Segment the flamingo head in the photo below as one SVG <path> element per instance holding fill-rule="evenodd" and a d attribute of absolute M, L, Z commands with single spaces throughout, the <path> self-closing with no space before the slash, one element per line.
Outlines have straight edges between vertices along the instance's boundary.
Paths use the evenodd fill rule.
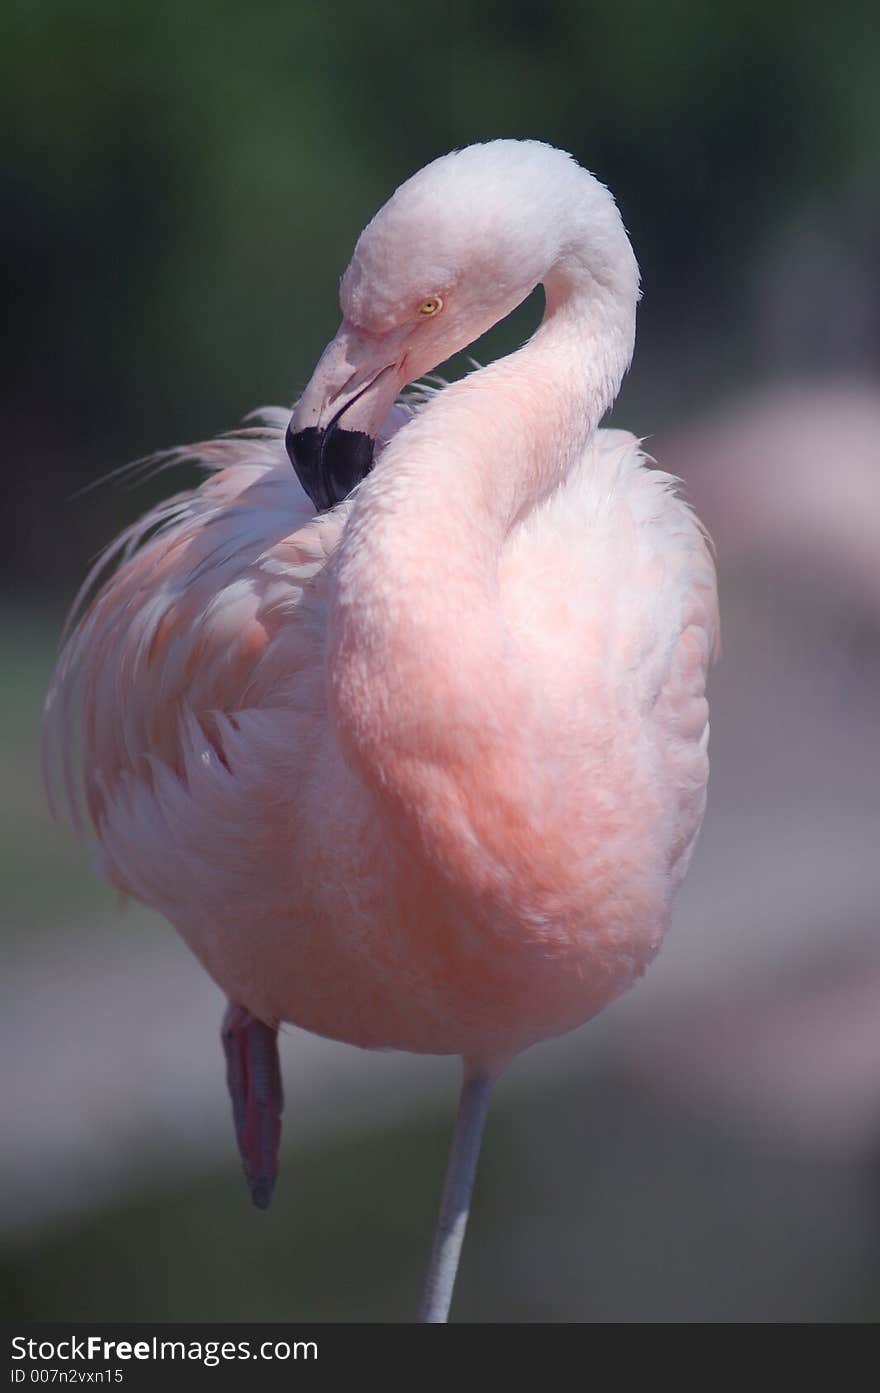
<path fill-rule="evenodd" d="M 371 469 L 375 438 L 400 390 L 476 339 L 513 310 L 564 256 L 573 230 L 582 234 L 585 198 L 614 206 L 610 194 L 568 155 L 540 142 L 499 140 L 463 149 L 435 160 L 401 185 L 363 231 L 341 283 L 342 322 L 294 410 L 285 442 L 299 479 L 319 510 L 335 506 Z"/>

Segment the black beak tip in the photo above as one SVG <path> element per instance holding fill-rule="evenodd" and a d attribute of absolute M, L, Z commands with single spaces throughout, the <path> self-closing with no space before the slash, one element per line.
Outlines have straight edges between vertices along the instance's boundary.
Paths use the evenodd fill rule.
<path fill-rule="evenodd" d="M 375 442 L 368 434 L 333 426 L 326 430 L 311 426 L 294 433 L 291 419 L 285 435 L 285 447 L 299 481 L 319 512 L 327 511 L 343 500 L 372 469 Z"/>

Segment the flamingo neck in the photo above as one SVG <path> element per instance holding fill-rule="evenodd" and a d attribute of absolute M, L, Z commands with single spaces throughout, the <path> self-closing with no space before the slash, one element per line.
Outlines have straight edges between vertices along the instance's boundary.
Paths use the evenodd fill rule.
<path fill-rule="evenodd" d="M 486 869 L 485 833 L 475 832 L 485 788 L 502 784 L 509 800 L 534 798 L 522 765 L 541 738 L 541 693 L 538 675 L 525 671 L 500 610 L 498 563 L 509 533 L 574 467 L 615 396 L 633 351 L 636 289 L 629 267 L 630 287 L 598 280 L 578 262 L 556 265 L 544 279 L 548 305 L 541 326 L 523 349 L 443 390 L 389 445 L 360 489 L 336 557 L 328 636 L 328 688 L 332 718 L 346 756 L 373 791 L 401 816 L 401 828 L 447 864 L 460 861 L 464 844 L 484 847 L 472 865 Z"/>

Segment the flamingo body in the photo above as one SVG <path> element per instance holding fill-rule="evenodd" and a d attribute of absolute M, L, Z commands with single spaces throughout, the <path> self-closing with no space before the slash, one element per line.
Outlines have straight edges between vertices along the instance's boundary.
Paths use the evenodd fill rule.
<path fill-rule="evenodd" d="M 586 1021 L 639 977 L 658 949 L 703 816 L 708 768 L 705 681 L 717 627 L 714 571 L 702 530 L 667 475 L 649 468 L 634 436 L 598 429 L 632 357 L 640 276 L 611 193 L 567 155 L 534 142 L 496 141 L 440 158 L 402 185 L 362 233 L 340 287 L 342 322 L 291 414 L 270 411 L 263 427 L 193 449 L 209 477 L 149 515 L 110 550 L 120 561 L 68 638 L 48 701 L 47 749 L 75 815 L 83 802 L 108 880 L 168 916 L 230 1000 L 223 1033 L 235 1125 L 254 1202 L 266 1206 L 274 1183 L 282 1101 L 275 1032 L 282 1021 L 361 1046 L 462 1055 L 466 1077 L 421 1317 L 438 1322 L 448 1311 L 491 1079 L 517 1051 Z M 540 282 L 546 290 L 545 319 L 521 350 L 408 408 L 397 401 L 401 390 L 509 313 Z"/>
<path fill-rule="evenodd" d="M 287 1021 L 351 1043 L 497 1060 L 587 1019 L 642 973 L 657 950 L 701 820 L 707 772 L 707 710 L 702 686 L 714 629 L 713 571 L 700 528 L 665 474 L 648 468 L 634 438 L 622 431 L 599 431 L 569 482 L 511 535 L 500 569 L 500 603 L 524 672 L 554 672 L 542 696 L 529 820 L 506 794 L 521 770 L 482 763 L 476 732 L 469 808 L 476 837 L 466 856 L 439 822 L 431 859 L 350 768 L 327 710 L 325 649 L 330 593 L 328 569 L 355 500 L 317 517 L 289 467 L 279 412 L 258 437 L 215 441 L 199 456 L 211 472 L 202 486 L 145 518 L 130 539 L 163 524 L 123 562 L 74 631 L 59 668 L 52 713 L 64 729 L 83 719 L 81 767 L 70 771 L 72 799 L 81 780 L 106 879 L 169 918 L 226 994 L 266 1021 Z M 446 672 L 441 663 L 427 676 L 443 709 Z M 485 673 L 486 691 L 495 707 L 504 700 Z M 462 814 L 447 804 L 446 823 Z"/>

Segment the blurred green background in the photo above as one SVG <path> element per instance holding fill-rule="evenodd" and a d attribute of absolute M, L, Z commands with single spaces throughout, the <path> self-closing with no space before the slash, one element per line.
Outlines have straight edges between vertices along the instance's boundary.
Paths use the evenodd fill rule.
<path fill-rule="evenodd" d="M 6 1021 L 3 1310 L 30 1319 L 410 1319 L 427 1246 L 454 1095 L 452 1071 L 431 1061 L 396 1062 L 303 1043 L 316 1074 L 294 1084 L 283 1187 L 268 1219 L 248 1211 L 226 1127 L 214 994 L 163 925 L 134 907 L 122 919 L 66 830 L 48 822 L 39 778 L 39 713 L 64 613 L 92 555 L 169 485 L 76 492 L 127 459 L 235 426 L 255 405 L 292 401 L 337 322 L 336 286 L 359 230 L 398 182 L 440 152 L 492 136 L 536 137 L 566 148 L 614 189 L 645 280 L 637 354 L 614 420 L 668 442 L 668 468 L 690 423 L 798 381 L 813 402 L 829 383 L 871 398 L 880 361 L 880 33 L 875 6 L 570 0 L 437 6 L 167 3 L 11 3 L 0 18 L 2 259 L 10 343 L 2 406 L 6 458 L 0 618 L 4 677 L 2 828 Z M 844 1140 L 737 1109 L 651 1073 L 627 1046 L 627 1006 L 607 1029 L 592 1027 L 499 1090 L 457 1312 L 472 1320 L 866 1320 L 878 1315 L 880 1097 L 867 1088 Z M 746 758 L 768 769 L 750 734 L 767 669 L 770 636 L 753 668 L 756 613 L 775 595 L 787 640 L 827 683 L 831 651 L 843 675 L 810 716 L 796 758 L 854 720 L 877 664 L 880 585 L 855 592 L 802 549 L 780 597 L 780 541 L 759 553 L 719 549 L 731 597 L 734 664 L 715 677 L 722 719 L 713 810 L 680 918 L 712 942 L 714 909 L 745 883 L 757 892 L 738 912 L 757 921 L 803 927 L 809 840 L 791 844 L 792 872 L 781 889 L 730 851 L 755 813 L 755 792 L 738 784 Z M 814 830 L 829 909 L 807 943 L 779 934 L 779 980 L 802 982 L 804 952 L 851 923 L 859 964 L 876 929 L 877 877 L 863 849 L 876 834 L 876 726 L 859 762 L 835 757 Z M 532 301 L 475 350 L 484 359 L 521 342 L 540 312 Z M 767 975 L 761 961 L 713 964 L 718 991 Z M 728 481 L 706 494 L 707 520 L 723 544 Z M 827 464 L 839 487 L 849 459 L 877 445 L 872 432 Z M 684 927 L 665 991 L 674 1000 L 691 940 Z M 801 803 L 811 795 L 779 774 L 773 787 Z M 634 1006 L 631 1036 L 656 1053 Z M 171 1042 L 163 1056 L 146 1043 L 157 1030 Z"/>

